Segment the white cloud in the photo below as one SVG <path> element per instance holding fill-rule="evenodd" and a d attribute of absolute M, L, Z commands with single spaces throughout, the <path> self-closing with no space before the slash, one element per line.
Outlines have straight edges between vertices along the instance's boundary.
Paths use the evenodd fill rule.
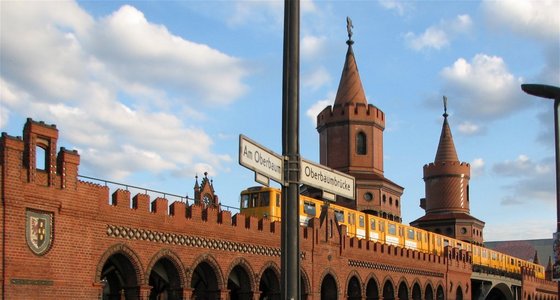
<path fill-rule="evenodd" d="M 537 200 L 552 203 L 555 197 L 554 184 L 553 160 L 551 157 L 543 159 L 541 162 L 535 162 L 525 155 L 520 155 L 514 160 L 507 160 L 500 163 L 496 163 L 493 167 L 493 172 L 500 176 L 515 178 L 515 183 L 506 185 L 502 188 L 512 192 L 506 196 L 500 201 L 504 205 L 515 205 Z"/>
<path fill-rule="evenodd" d="M 420 35 L 410 32 L 406 33 L 404 37 L 409 47 L 417 51 L 432 48 L 438 50 L 450 45 L 450 40 L 459 34 L 468 32 L 472 26 L 472 21 L 469 15 L 459 15 L 451 21 L 443 20 L 437 25 L 432 26 L 428 28 Z"/>
<path fill-rule="evenodd" d="M 474 177 L 479 177 L 483 175 L 485 171 L 485 161 L 481 158 L 476 158 L 470 163 L 471 169 L 471 177 L 476 178 Z"/>
<path fill-rule="evenodd" d="M 56 124 L 69 147 L 78 149 L 84 158 L 81 165 L 98 176 L 120 179 L 134 172 L 147 172 L 159 174 L 179 174 L 191 176 L 196 162 L 208 166 L 214 174 L 225 169 L 224 165 L 231 161 L 230 156 L 213 152 L 213 139 L 195 121 L 205 119 L 204 106 L 229 104 L 239 98 L 248 88 L 241 82 L 249 73 L 243 61 L 202 44 L 193 43 L 168 31 L 164 26 L 149 22 L 141 12 L 132 6 L 124 6 L 106 17 L 95 20 L 74 2 L 7 2 L 2 4 L 0 59 L 2 70 L 0 77 L 0 98 L 3 123 L 7 110 L 13 115 L 26 116 Z"/>
<path fill-rule="evenodd" d="M 331 81 L 331 77 L 327 70 L 323 67 L 320 67 L 315 70 L 310 73 L 311 74 L 306 74 L 302 79 L 302 83 L 304 87 L 308 87 L 312 89 L 312 90 L 316 90 L 323 86 Z"/>
<path fill-rule="evenodd" d="M 461 134 L 468 135 L 475 135 L 480 134 L 485 131 L 485 127 L 479 124 L 476 124 L 470 121 L 462 121 L 458 126 L 458 130 Z"/>
<path fill-rule="evenodd" d="M 327 38 L 324 36 L 317 36 L 307 35 L 302 38 L 300 49 L 301 54 L 303 58 L 310 59 L 316 58 L 323 51 L 326 49 L 326 44 Z"/>
<path fill-rule="evenodd" d="M 458 115 L 459 119 L 482 120 L 494 119 L 500 117 L 506 116 L 527 106 L 526 102 L 523 98 L 523 94 L 519 92 L 519 87 L 522 82 L 522 78 L 516 77 L 508 71 L 507 66 L 501 57 L 482 54 L 477 54 L 470 62 L 463 58 L 457 59 L 452 66 L 446 67 L 441 71 L 441 75 L 444 81 L 444 94 L 448 95 L 453 104 Z"/>
<path fill-rule="evenodd" d="M 334 102 L 334 95 L 331 95 L 332 97 L 329 96 L 327 99 L 320 100 L 315 103 L 310 107 L 307 109 L 306 114 L 309 118 L 312 123 L 312 124 L 316 125 L 317 117 L 320 112 L 328 106 L 333 104 Z"/>
<path fill-rule="evenodd" d="M 486 0 L 482 3 L 482 8 L 487 17 L 488 21 L 492 24 L 508 28 L 513 31 L 524 35 L 557 43 L 560 35 L 560 19 L 558 15 L 560 11 L 560 2 L 556 0 L 522 1 L 514 0 L 504 0 L 500 1 Z"/>
<path fill-rule="evenodd" d="M 406 1 L 392 0 L 381 0 L 377 2 L 383 7 L 383 8 L 396 11 L 397 14 L 401 16 L 405 14 L 405 11 L 410 10 L 412 7 L 411 2 Z"/>
<path fill-rule="evenodd" d="M 531 237 L 531 239 L 551 239 L 550 232 L 556 231 L 556 227 L 554 220 L 532 219 L 523 218 L 525 219 L 521 222 L 517 220 L 509 222 L 487 224 L 484 230 L 484 239 L 487 241 L 495 241 L 520 240 L 520 232 L 524 232 L 524 236 Z"/>

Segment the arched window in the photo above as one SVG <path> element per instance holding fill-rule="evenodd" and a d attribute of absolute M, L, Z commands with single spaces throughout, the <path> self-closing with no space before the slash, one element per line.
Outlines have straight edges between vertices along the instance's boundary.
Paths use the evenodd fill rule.
<path fill-rule="evenodd" d="M 363 155 L 367 154 L 367 140 L 366 135 L 365 133 L 360 131 L 360 132 L 357 133 L 356 138 L 356 153 L 359 155 Z"/>

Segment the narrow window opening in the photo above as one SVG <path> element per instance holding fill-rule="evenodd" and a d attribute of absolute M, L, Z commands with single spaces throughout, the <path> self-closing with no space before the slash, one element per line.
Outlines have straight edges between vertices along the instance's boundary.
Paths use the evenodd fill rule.
<path fill-rule="evenodd" d="M 365 133 L 361 132 L 359 132 L 356 137 L 356 151 L 358 155 L 366 155 L 367 153 L 367 144 L 366 146 L 367 139 Z"/>
<path fill-rule="evenodd" d="M 48 160 L 47 157 L 47 153 L 46 149 L 40 146 L 36 146 L 36 153 L 35 151 L 36 157 L 36 164 L 35 166 L 37 170 L 47 171 L 47 164 Z"/>

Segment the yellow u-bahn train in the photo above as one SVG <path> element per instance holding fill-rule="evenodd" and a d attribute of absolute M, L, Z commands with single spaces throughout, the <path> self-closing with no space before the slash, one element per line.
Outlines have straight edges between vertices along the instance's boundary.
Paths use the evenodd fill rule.
<path fill-rule="evenodd" d="M 354 210 L 334 204 L 330 204 L 329 209 L 333 210 L 339 224 L 345 224 L 348 236 L 366 239 L 378 242 L 438 255 L 442 255 L 445 247 L 449 246 L 466 250 L 472 253 L 472 265 L 499 271 L 520 274 L 522 268 L 534 272 L 535 276 L 541 279 L 545 279 L 545 268 L 540 265 L 480 246 L 421 229 Z M 265 217 L 273 221 L 279 221 L 281 217 L 281 192 L 278 188 L 262 187 L 251 187 L 241 192 L 240 212 L 248 216 Z M 319 217 L 324 201 L 300 195 L 299 212 L 299 219 L 301 224 L 306 224 L 312 218 Z"/>

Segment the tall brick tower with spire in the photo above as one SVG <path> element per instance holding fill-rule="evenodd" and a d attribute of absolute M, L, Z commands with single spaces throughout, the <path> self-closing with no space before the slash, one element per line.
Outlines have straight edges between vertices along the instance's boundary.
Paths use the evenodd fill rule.
<path fill-rule="evenodd" d="M 426 211 L 424 216 L 412 222 L 411 225 L 434 232 L 439 233 L 461 240 L 480 245 L 483 243 L 483 233 L 484 223 L 470 215 L 469 183 L 470 177 L 470 164 L 459 161 L 448 121 L 447 106 L 447 98 L 444 96 L 444 119 L 440 138 L 434 162 L 423 166 L 423 170 L 425 185 L 425 198 L 420 200 L 420 207 Z"/>
<path fill-rule="evenodd" d="M 354 42 L 352 38 L 352 25 L 351 20 L 347 18 L 348 30 L 347 53 L 334 105 L 326 107 L 317 117 L 317 127 L 320 137 L 320 163 L 334 169 L 356 177 L 356 201 L 337 196 L 337 204 L 401 222 L 401 196 L 404 188 L 384 177 L 383 162 L 383 133 L 385 126 L 385 113 L 374 105 L 368 103 L 364 92 L 352 46 Z"/>

